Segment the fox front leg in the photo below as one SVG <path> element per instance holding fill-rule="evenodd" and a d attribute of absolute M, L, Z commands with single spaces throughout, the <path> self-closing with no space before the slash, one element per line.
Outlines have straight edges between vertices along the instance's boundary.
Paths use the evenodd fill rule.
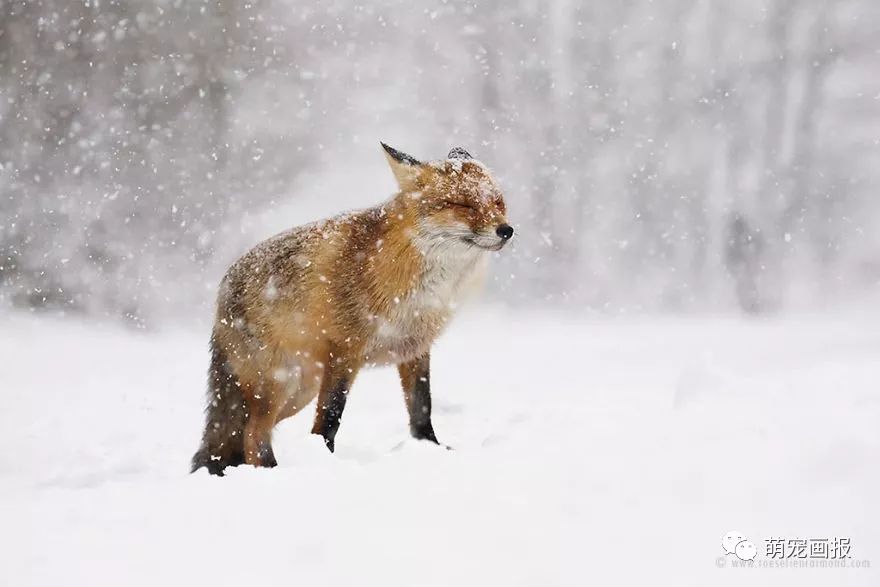
<path fill-rule="evenodd" d="M 331 358 L 325 370 L 318 396 L 317 409 L 312 432 L 322 436 L 327 447 L 331 453 L 335 451 L 335 437 L 339 427 L 349 391 L 357 371 L 356 367 L 343 359 L 340 355 L 334 356 L 331 352 Z"/>
<path fill-rule="evenodd" d="M 431 416 L 432 405 L 430 391 L 430 354 L 427 353 L 411 361 L 399 364 L 398 369 L 404 391 L 404 395 L 409 416 L 410 430 L 412 436 L 417 439 L 430 441 L 439 444 L 432 425 Z"/>

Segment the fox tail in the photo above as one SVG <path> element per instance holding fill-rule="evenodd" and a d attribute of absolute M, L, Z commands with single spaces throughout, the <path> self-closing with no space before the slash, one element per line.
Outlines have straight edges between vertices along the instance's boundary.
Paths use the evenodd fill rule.
<path fill-rule="evenodd" d="M 245 403 L 238 380 L 227 360 L 226 353 L 217 343 L 216 339 L 212 335 L 211 344 L 211 362 L 209 372 L 209 385 L 206 411 L 206 423 L 201 445 L 192 459 L 192 473 L 205 466 L 212 475 L 222 476 L 226 467 L 244 464 L 244 449 L 243 434 L 247 416 Z"/>

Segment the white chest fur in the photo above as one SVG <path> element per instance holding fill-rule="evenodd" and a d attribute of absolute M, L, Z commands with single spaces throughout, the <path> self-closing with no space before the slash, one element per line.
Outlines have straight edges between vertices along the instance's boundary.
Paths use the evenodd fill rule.
<path fill-rule="evenodd" d="M 459 303 L 479 284 L 487 266 L 488 255 L 484 251 L 454 239 L 413 239 L 423 256 L 423 272 L 407 295 L 393 301 L 386 315 L 376 317 L 375 336 L 368 348 L 368 361 L 376 363 L 396 363 L 412 359 L 426 352 L 448 322 Z"/>

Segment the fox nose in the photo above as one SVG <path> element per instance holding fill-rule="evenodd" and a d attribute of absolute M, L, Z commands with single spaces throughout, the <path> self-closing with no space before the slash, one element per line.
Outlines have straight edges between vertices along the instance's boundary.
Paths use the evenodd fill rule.
<path fill-rule="evenodd" d="M 496 230 L 496 234 L 505 241 L 510 239 L 514 233 L 514 229 L 509 225 L 505 223 L 498 226 Z"/>

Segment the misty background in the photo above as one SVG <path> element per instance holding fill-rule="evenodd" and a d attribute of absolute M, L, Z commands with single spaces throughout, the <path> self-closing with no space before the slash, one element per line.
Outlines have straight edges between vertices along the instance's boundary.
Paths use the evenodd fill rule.
<path fill-rule="evenodd" d="M 0 0 L 0 306 L 119 318 L 146 325 L 195 311 L 208 318 L 217 283 L 228 264 L 257 241 L 287 227 L 350 208 L 371 206 L 393 193 L 393 181 L 377 143 L 381 140 L 423 159 L 443 158 L 452 146 L 463 146 L 493 169 L 506 193 L 515 242 L 494 260 L 489 297 L 512 305 L 608 311 L 729 311 L 771 314 L 785 308 L 833 304 L 875 292 L 880 279 L 880 3 L 870 0 L 684 0 L 452 2 L 297 2 L 290 0 Z"/>

